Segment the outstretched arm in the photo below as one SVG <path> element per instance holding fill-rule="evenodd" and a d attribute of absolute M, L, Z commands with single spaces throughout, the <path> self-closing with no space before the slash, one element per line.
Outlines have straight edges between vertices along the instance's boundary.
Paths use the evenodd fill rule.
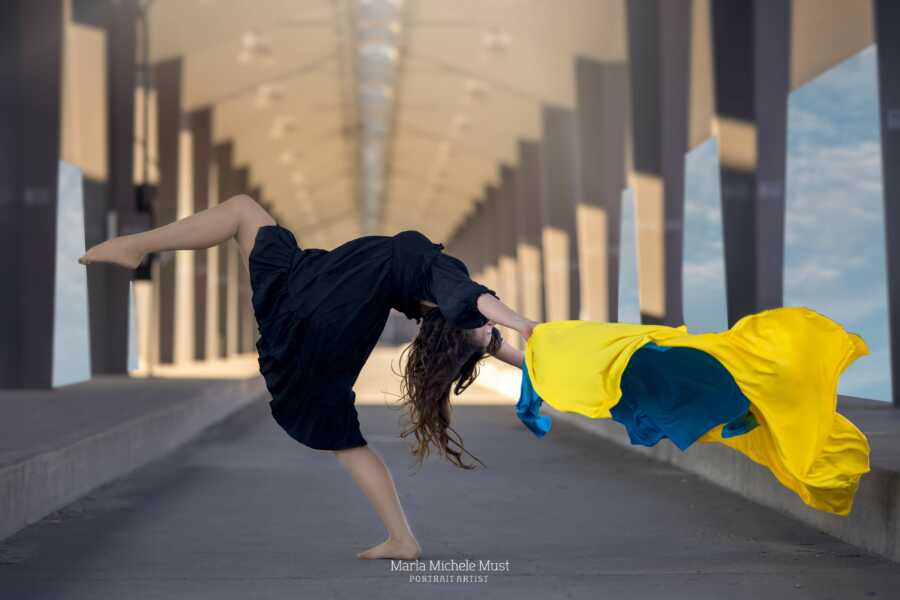
<path fill-rule="evenodd" d="M 508 307 L 495 297 L 488 293 L 484 293 L 477 297 L 477 308 L 482 315 L 488 319 L 498 324 L 508 327 L 517 331 L 526 339 L 531 335 L 531 331 L 538 323 L 528 319 L 517 313 Z"/>
<path fill-rule="evenodd" d="M 515 367 L 520 368 L 524 357 L 524 352 L 514 347 L 505 340 L 503 340 L 500 347 L 493 355 L 494 357 Z"/>

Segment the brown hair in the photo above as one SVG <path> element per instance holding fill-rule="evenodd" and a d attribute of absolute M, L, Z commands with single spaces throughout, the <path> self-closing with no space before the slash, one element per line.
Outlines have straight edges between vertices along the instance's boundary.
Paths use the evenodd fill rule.
<path fill-rule="evenodd" d="M 408 425 L 401 435 L 404 439 L 413 433 L 416 441 L 411 450 L 420 466 L 432 445 L 453 464 L 466 470 L 475 467 L 462 461 L 462 453 L 466 453 L 484 466 L 480 460 L 465 449 L 461 437 L 450 425 L 451 417 L 450 390 L 459 395 L 473 383 L 479 374 L 478 366 L 483 359 L 497 351 L 502 343 L 502 337 L 496 327 L 492 328 L 491 340 L 485 352 L 471 340 L 464 329 L 458 328 L 446 320 L 438 308 L 433 308 L 423 315 L 417 336 L 401 353 L 401 359 L 408 352 L 408 356 L 401 375 L 401 406 L 408 407 Z"/>

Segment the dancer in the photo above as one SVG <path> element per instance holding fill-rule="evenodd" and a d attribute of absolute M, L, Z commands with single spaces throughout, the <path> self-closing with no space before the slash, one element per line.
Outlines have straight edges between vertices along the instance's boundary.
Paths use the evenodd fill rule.
<path fill-rule="evenodd" d="M 300 248 L 292 232 L 276 223 L 269 213 L 248 195 L 238 195 L 198 213 L 145 232 L 116 237 L 90 248 L 78 261 L 83 264 L 107 262 L 134 270 L 150 252 L 208 248 L 234 238 L 250 276 L 253 308 L 260 335 L 256 345 L 274 419 L 292 437 L 309 448 L 332 451 L 366 495 L 387 530 L 388 540 L 356 555 L 368 559 L 417 559 L 422 552 L 403 512 L 392 477 L 381 457 L 368 447 L 359 426 L 352 387 L 381 334 L 392 307 L 420 323 L 418 334 L 410 346 L 401 381 L 402 399 L 411 421 L 401 436 L 415 436 L 414 455 L 420 464 L 432 447 L 458 467 L 473 468 L 461 458 L 468 451 L 450 424 L 450 389 L 460 395 L 477 377 L 479 362 L 490 355 L 515 366 L 521 365 L 523 353 L 503 340 L 495 323 L 517 330 L 527 339 L 536 324 L 502 304 L 494 291 L 470 279 L 466 265 L 415 230 L 404 231 L 393 236 L 369 235 L 351 240 L 333 249 Z"/>

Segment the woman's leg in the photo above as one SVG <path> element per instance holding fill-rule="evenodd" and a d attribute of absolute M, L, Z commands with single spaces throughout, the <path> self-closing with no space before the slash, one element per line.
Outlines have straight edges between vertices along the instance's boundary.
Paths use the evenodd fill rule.
<path fill-rule="evenodd" d="M 219 204 L 184 218 L 148 231 L 116 237 L 92 247 L 79 259 L 79 263 L 109 262 L 133 269 L 137 267 L 146 253 L 170 250 L 203 249 L 214 246 L 234 237 L 239 245 L 244 265 L 248 268 L 249 254 L 260 226 L 275 224 L 274 220 L 265 209 L 249 196 L 241 194 L 234 196 Z"/>
<path fill-rule="evenodd" d="M 360 558 L 375 559 L 377 558 L 414 560 L 420 556 L 421 550 L 410 528 L 400 503 L 391 474 L 380 456 L 367 446 L 345 450 L 334 451 L 337 458 L 351 474 L 356 482 L 363 491 L 380 517 L 388 532 L 388 540 L 357 555 Z"/>

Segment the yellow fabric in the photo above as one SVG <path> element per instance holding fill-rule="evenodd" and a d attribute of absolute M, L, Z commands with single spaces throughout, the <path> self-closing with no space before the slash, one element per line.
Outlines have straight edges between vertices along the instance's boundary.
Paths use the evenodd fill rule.
<path fill-rule="evenodd" d="M 851 422 L 836 411 L 838 378 L 856 358 L 870 353 L 863 339 L 824 315 L 804 307 L 782 307 L 744 316 L 725 332 L 690 334 L 685 324 L 677 327 L 574 320 L 544 322 L 536 326 L 526 345 L 525 358 L 529 376 L 537 395 L 559 411 L 578 413 L 593 418 L 610 418 L 610 410 L 621 399 L 621 377 L 633 353 L 650 340 L 661 346 L 688 347 L 707 352 L 727 368 L 746 397 L 759 426 L 740 436 L 721 438 L 722 424 L 705 433 L 697 442 L 704 443 L 718 442 L 734 449 L 767 468 L 783 484 L 813 508 L 844 516 L 849 514 L 860 476 L 869 471 L 869 444 L 864 434 Z"/>

